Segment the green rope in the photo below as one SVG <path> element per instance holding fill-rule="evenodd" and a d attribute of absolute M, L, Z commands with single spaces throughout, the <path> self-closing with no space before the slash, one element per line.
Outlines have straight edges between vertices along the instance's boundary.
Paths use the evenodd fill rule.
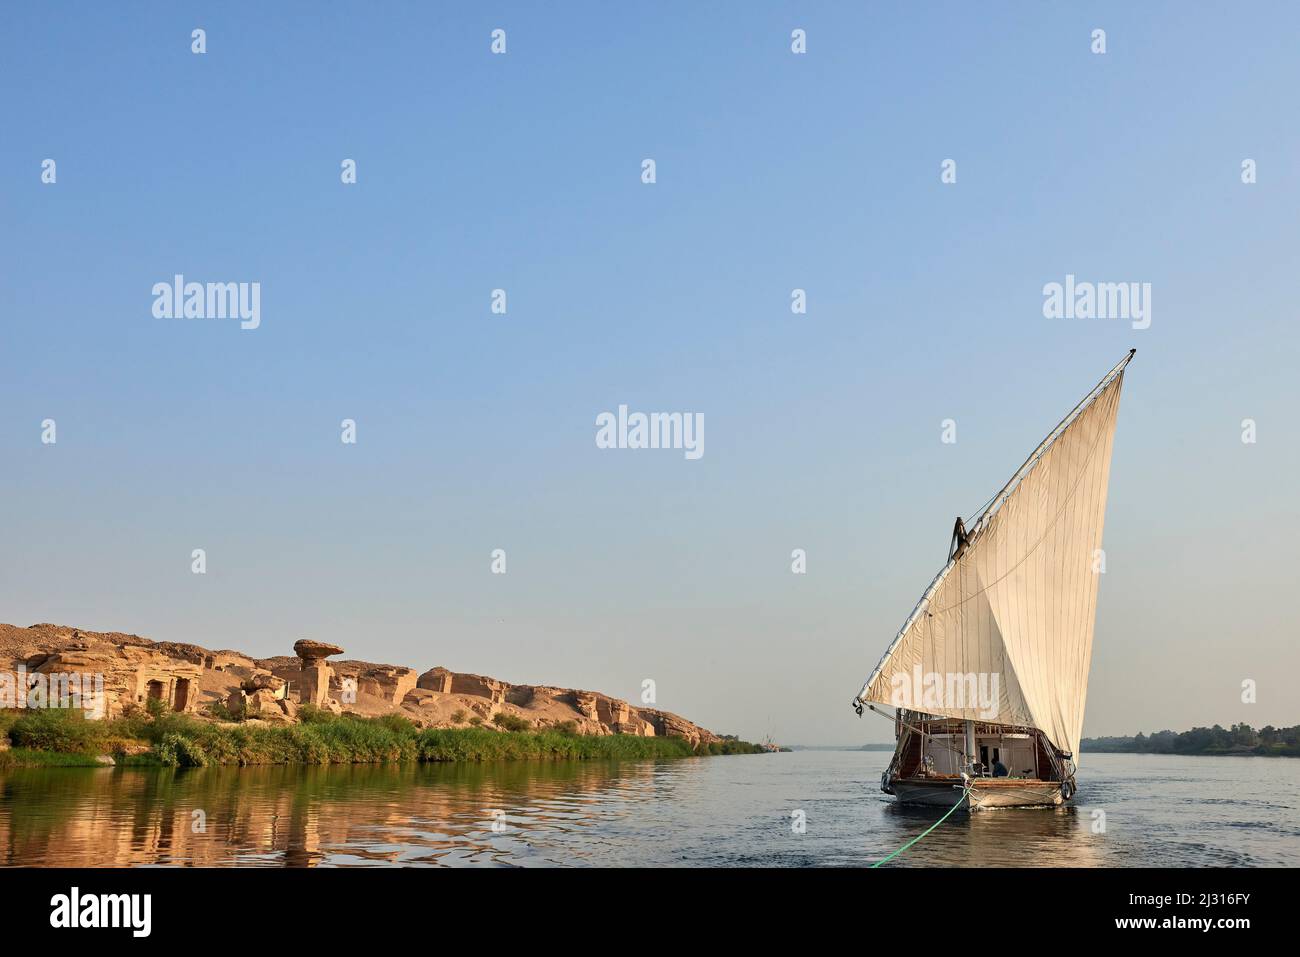
<path fill-rule="evenodd" d="M 911 847 L 934 830 L 956 810 L 966 799 L 971 789 L 967 787 L 963 789 L 962 794 L 957 803 L 936 822 L 919 835 L 886 857 L 870 866 L 874 868 L 879 867 Z"/>

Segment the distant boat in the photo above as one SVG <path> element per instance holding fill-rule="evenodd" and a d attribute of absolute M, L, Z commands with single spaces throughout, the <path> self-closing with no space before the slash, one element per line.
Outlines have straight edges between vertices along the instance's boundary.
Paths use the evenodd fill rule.
<path fill-rule="evenodd" d="M 1105 559 L 1101 547 L 1111 457 L 1124 370 L 1136 352 L 1132 349 L 1052 431 L 967 527 L 959 516 L 953 529 L 947 564 L 932 581 L 852 703 L 859 714 L 877 704 L 894 707 L 896 747 L 880 787 L 901 802 L 951 806 L 961 798 L 969 808 L 1058 805 L 1073 798 L 1094 631 L 1097 590 Z"/>

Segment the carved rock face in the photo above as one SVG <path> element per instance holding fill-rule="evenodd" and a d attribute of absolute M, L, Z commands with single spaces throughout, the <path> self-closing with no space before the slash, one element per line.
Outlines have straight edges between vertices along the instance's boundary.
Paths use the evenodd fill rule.
<path fill-rule="evenodd" d="M 344 649 L 335 645 L 310 639 L 299 639 L 293 646 L 294 652 L 301 658 L 308 660 L 322 659 L 329 656 L 343 653 Z"/>

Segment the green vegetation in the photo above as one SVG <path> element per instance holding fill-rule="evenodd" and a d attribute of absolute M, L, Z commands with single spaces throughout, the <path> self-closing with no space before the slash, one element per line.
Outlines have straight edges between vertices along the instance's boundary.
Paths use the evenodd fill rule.
<path fill-rule="evenodd" d="M 1300 726 L 1276 728 L 1270 725 L 1257 731 L 1243 722 L 1226 729 L 1216 724 L 1213 728 L 1197 727 L 1182 733 L 1165 730 L 1149 735 L 1139 734 L 1134 737 L 1108 737 L 1085 739 L 1081 742 L 1081 751 L 1089 753 L 1143 753 L 1189 755 L 1229 755 L 1300 756 Z"/>
<path fill-rule="evenodd" d="M 500 730 L 485 728 L 422 729 L 399 715 L 370 718 L 335 714 L 304 707 L 297 725 L 268 725 L 261 722 L 217 723 L 171 712 L 136 713 L 110 721 L 90 721 L 78 710 L 0 711 L 0 732 L 13 746 L 0 753 L 0 768 L 39 765 L 95 765 L 97 755 L 110 755 L 120 764 L 149 764 L 180 767 L 279 764 L 349 764 L 404 761 L 463 762 L 521 759 L 650 759 L 747 753 L 760 750 L 757 746 L 733 740 L 712 743 L 697 752 L 683 739 L 579 735 L 572 721 L 539 731 L 521 730 L 530 726 L 519 717 L 498 715 Z"/>

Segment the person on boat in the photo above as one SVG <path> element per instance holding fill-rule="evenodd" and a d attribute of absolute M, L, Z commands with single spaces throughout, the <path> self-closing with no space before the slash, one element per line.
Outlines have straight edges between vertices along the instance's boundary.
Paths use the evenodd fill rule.
<path fill-rule="evenodd" d="M 1000 758 L 994 760 L 992 768 L 992 777 L 1007 777 L 1009 773 L 1007 767 L 1001 762 Z"/>

